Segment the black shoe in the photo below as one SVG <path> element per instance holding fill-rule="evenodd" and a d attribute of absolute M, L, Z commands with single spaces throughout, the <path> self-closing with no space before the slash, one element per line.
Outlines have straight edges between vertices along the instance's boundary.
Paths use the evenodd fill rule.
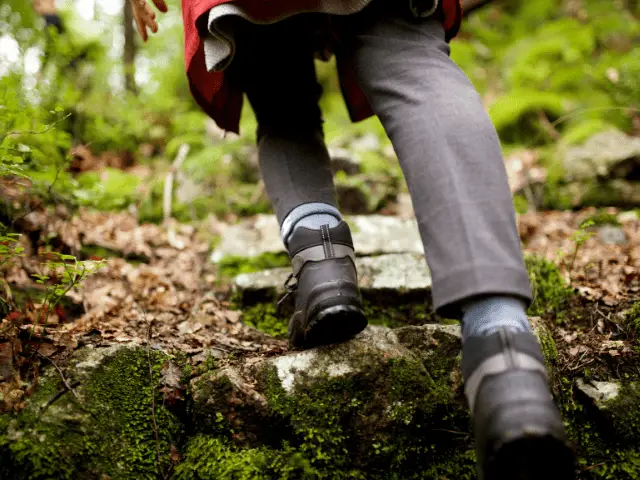
<path fill-rule="evenodd" d="M 550 393 L 546 368 L 536 337 L 530 333 L 517 333 L 504 329 L 485 337 L 472 337 L 463 342 L 462 367 L 465 383 L 465 392 L 472 414 L 479 474 L 480 480 L 571 480 L 575 478 L 575 459 L 573 450 L 565 435 L 563 422 L 559 411 Z"/>
<path fill-rule="evenodd" d="M 310 348 L 321 345 L 342 342 L 354 337 L 367 326 L 367 320 L 364 314 L 358 283 L 352 237 L 348 226 L 343 220 L 339 225 L 330 229 L 327 224 L 318 231 L 302 227 L 295 230 L 288 245 L 293 271 L 286 285 L 289 292 L 295 294 L 295 309 L 289 323 L 289 348 Z M 288 286 L 295 279 L 294 287 Z"/>

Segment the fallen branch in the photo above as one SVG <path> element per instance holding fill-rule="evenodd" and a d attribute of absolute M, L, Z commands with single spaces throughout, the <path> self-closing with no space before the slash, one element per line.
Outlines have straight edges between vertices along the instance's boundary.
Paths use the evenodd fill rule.
<path fill-rule="evenodd" d="M 140 311 L 144 321 L 148 324 L 147 337 L 147 355 L 149 375 L 151 386 L 151 414 L 153 425 L 155 442 L 156 444 L 156 457 L 158 473 L 165 479 L 167 477 L 162 473 L 161 464 L 160 444 L 159 437 L 159 429 L 157 421 L 156 412 L 155 393 L 156 387 L 153 381 L 153 371 L 151 357 L 152 321 L 148 320 L 146 313 L 134 299 L 134 303 Z"/>
<path fill-rule="evenodd" d="M 81 382 L 77 381 L 76 381 L 67 388 L 67 386 L 61 390 L 44 405 L 40 411 L 39 415 L 41 415 L 45 412 L 47 408 L 57 401 L 59 399 L 66 393 L 69 391 L 73 391 L 73 389 L 81 384 Z"/>
<path fill-rule="evenodd" d="M 64 374 L 60 368 L 51 358 L 40 353 L 36 351 L 36 353 L 39 357 L 48 361 L 55 367 L 59 374 L 67 391 L 71 391 L 75 397 L 75 398 L 79 400 L 79 396 L 72 386 L 68 381 L 64 375 Z"/>
<path fill-rule="evenodd" d="M 179 149 L 176 157 L 165 179 L 164 187 L 163 208 L 163 216 L 165 223 L 171 218 L 172 208 L 173 186 L 176 172 L 180 169 L 189 152 L 190 148 L 188 144 L 182 144 Z"/>

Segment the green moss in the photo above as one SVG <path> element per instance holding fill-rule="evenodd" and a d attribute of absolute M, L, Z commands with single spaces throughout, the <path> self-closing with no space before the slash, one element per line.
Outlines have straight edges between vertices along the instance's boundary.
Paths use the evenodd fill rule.
<path fill-rule="evenodd" d="M 560 312 L 565 308 L 574 293 L 566 283 L 558 267 L 554 264 L 544 259 L 533 256 L 526 256 L 525 260 L 532 287 L 533 295 L 533 301 L 528 311 L 528 315 L 538 316 Z"/>
<path fill-rule="evenodd" d="M 288 479 L 305 480 L 318 478 L 318 474 L 300 454 L 285 446 L 282 450 L 272 450 L 264 447 L 258 448 L 239 448 L 228 441 L 220 438 L 203 435 L 198 435 L 189 440 L 183 462 L 177 466 L 174 479 L 179 480 L 216 480 L 220 479 L 231 480 Z"/>
<path fill-rule="evenodd" d="M 419 303 L 412 301 L 400 301 L 396 304 L 390 304 L 375 302 L 371 299 L 365 298 L 363 304 L 365 314 L 370 324 L 375 325 L 379 325 L 393 328 L 411 325 L 419 325 L 427 323 L 433 319 L 433 314 L 429 305 L 423 302 Z"/>
<path fill-rule="evenodd" d="M 627 327 L 632 333 L 635 338 L 640 338 L 640 301 L 636 301 L 626 315 L 625 323 Z"/>
<path fill-rule="evenodd" d="M 475 477 L 473 455 L 469 445 L 459 442 L 459 438 L 445 432 L 448 427 L 468 429 L 468 417 L 464 408 L 450 389 L 450 369 L 446 366 L 434 373 L 420 361 L 403 358 L 399 359 L 377 360 L 355 353 L 349 361 L 359 365 L 370 364 L 370 369 L 359 368 L 359 375 L 346 377 L 327 377 L 307 383 L 302 375 L 297 378 L 294 394 L 287 393 L 282 387 L 275 368 L 266 369 L 261 374 L 270 408 L 290 425 L 291 433 L 288 442 L 298 452 L 320 473 L 317 478 L 418 479 L 470 479 Z M 374 399 L 371 395 L 372 390 L 377 393 Z"/>
<path fill-rule="evenodd" d="M 420 325 L 434 321 L 434 316 L 429 305 L 422 302 L 418 303 L 414 300 L 400 301 L 396 304 L 384 304 L 365 298 L 363 304 L 369 324 L 395 328 L 410 325 Z M 287 332 L 291 309 L 283 306 L 281 312 L 277 315 L 277 306 L 274 300 L 273 302 L 256 303 L 256 304 L 242 308 L 243 314 L 242 318 L 245 323 L 263 332 L 278 338 L 287 338 Z"/>
<path fill-rule="evenodd" d="M 51 478 L 61 479 L 98 478 L 102 475 L 125 479 L 154 479 L 170 469 L 170 447 L 178 443 L 181 427 L 177 419 L 165 406 L 154 387 L 158 383 L 161 369 L 166 357 L 158 352 L 151 352 L 152 372 L 153 378 L 150 377 L 147 353 L 143 350 L 122 348 L 105 361 L 76 388 L 81 398 L 77 402 L 71 393 L 66 394 L 42 412 L 41 408 L 63 388 L 55 372 L 43 379 L 28 408 L 12 419 L 10 427 L 0 440 L 1 458 L 0 473 L 2 478 L 25 479 L 29 480 Z M 154 396 L 158 441 L 154 432 L 154 417 L 152 413 L 152 400 Z"/>
<path fill-rule="evenodd" d="M 568 435 L 577 448 L 581 480 L 632 480 L 640 477 L 640 453 L 637 448 L 638 437 L 640 429 L 640 419 L 638 405 L 638 386 L 624 388 L 618 397 L 607 406 L 607 411 L 618 411 L 618 419 L 614 416 L 615 432 L 610 427 L 596 421 L 597 416 L 592 411 L 576 401 L 571 380 L 564 378 L 561 382 L 560 392 L 556 397 L 566 421 Z M 630 425 L 625 433 L 625 422 Z"/>
<path fill-rule="evenodd" d="M 529 209 L 529 203 L 525 196 L 519 194 L 514 196 L 513 200 L 514 206 L 514 210 L 515 210 L 517 214 L 526 214 Z"/>
<path fill-rule="evenodd" d="M 272 303 L 261 303 L 244 309 L 242 318 L 245 323 L 263 332 L 278 338 L 287 338 L 288 320 L 284 315 L 276 315 L 277 306 Z"/>
<path fill-rule="evenodd" d="M 595 214 L 588 217 L 584 219 L 583 224 L 587 222 L 591 222 L 595 226 L 609 225 L 620 226 L 621 224 L 617 217 L 617 215 L 600 210 Z"/>
<path fill-rule="evenodd" d="M 635 383 L 631 382 L 623 385 L 619 393 L 617 398 L 608 403 L 605 407 L 611 412 L 613 423 L 615 428 L 616 436 L 631 444 L 637 445 L 640 441 L 640 383 Z"/>
<path fill-rule="evenodd" d="M 251 273 L 273 268 L 287 267 L 290 266 L 290 261 L 286 252 L 281 252 L 275 253 L 271 252 L 267 252 L 254 257 L 228 256 L 223 257 L 218 264 L 218 268 L 219 274 L 223 277 L 230 278 L 243 273 Z"/>

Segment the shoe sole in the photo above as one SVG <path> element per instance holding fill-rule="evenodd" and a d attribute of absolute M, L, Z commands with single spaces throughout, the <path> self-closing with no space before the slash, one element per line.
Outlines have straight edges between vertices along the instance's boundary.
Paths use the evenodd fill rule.
<path fill-rule="evenodd" d="M 498 447 L 496 452 L 487 462 L 485 470 L 484 480 L 572 480 L 576 479 L 575 466 L 575 458 L 573 450 L 568 442 L 560 439 L 554 434 L 550 432 L 545 433 L 539 432 L 533 433 L 523 431 L 512 440 L 504 443 Z"/>
<path fill-rule="evenodd" d="M 350 305 L 335 305 L 321 310 L 308 324 L 307 328 L 302 332 L 292 335 L 294 340 L 290 340 L 290 348 L 311 348 L 319 346 L 340 343 L 344 342 L 354 337 L 366 327 L 368 323 L 365 315 L 362 309 L 358 307 Z M 289 330 L 296 329 L 296 324 L 297 319 L 295 315 L 290 320 Z"/>

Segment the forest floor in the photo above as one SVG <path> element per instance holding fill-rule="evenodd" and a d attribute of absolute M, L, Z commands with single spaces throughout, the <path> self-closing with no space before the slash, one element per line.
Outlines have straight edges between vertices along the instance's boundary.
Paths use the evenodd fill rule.
<path fill-rule="evenodd" d="M 233 309 L 231 301 L 232 285 L 220 279 L 216 267 L 209 259 L 210 245 L 226 226 L 212 217 L 196 226 L 171 222 L 165 225 L 139 224 L 134 216 L 126 212 L 110 213 L 82 210 L 71 218 L 60 207 L 54 212 L 45 210 L 33 211 L 26 219 L 31 233 L 19 239 L 25 252 L 8 266 L 0 283 L 8 298 L 22 307 L 5 317 L 0 328 L 6 341 L 0 344 L 0 384 L 5 410 L 19 409 L 33 388 L 33 365 L 43 362 L 63 363 L 75 349 L 87 343 L 114 343 L 148 345 L 171 353 L 184 352 L 193 364 L 203 362 L 212 349 L 236 356 L 245 354 L 276 355 L 287 351 L 286 342 L 263 333 L 242 322 L 242 311 Z M 572 212 L 535 212 L 519 215 L 518 224 L 525 251 L 555 262 L 576 294 L 565 312 L 551 312 L 545 318 L 551 324 L 562 368 L 569 376 L 589 369 L 593 378 L 606 379 L 640 375 L 640 363 L 634 342 L 640 333 L 640 320 L 632 321 L 631 306 L 640 299 L 640 220 L 635 212 L 584 210 Z M 52 256 L 47 252 L 52 245 L 57 252 L 75 255 L 100 268 L 77 286 L 70 288 L 63 302 L 43 315 L 47 287 L 34 283 L 34 275 L 45 275 L 43 261 Z M 593 227 L 580 228 L 587 219 L 592 219 Z"/>

